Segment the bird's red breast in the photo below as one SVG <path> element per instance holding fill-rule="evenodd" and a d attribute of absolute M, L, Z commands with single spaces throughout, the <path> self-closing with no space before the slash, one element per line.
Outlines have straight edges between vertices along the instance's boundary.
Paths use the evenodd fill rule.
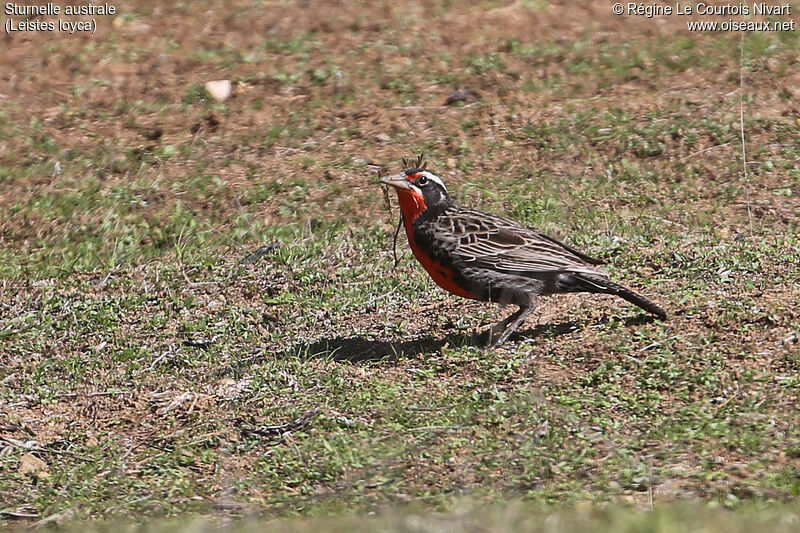
<path fill-rule="evenodd" d="M 400 207 L 403 214 L 405 229 L 410 248 L 419 262 L 437 284 L 449 292 L 458 296 L 471 299 L 478 299 L 465 288 L 458 285 L 455 280 L 457 276 L 452 269 L 436 261 L 416 243 L 413 224 L 415 220 L 425 212 L 428 207 L 422 194 L 415 188 L 396 188 Z M 419 174 L 411 174 L 406 179 L 412 183 Z"/>

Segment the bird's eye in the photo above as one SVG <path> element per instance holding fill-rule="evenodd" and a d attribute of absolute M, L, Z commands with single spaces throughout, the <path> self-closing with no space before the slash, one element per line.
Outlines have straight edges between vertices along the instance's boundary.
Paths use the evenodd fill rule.
<path fill-rule="evenodd" d="M 423 186 L 427 184 L 428 182 L 428 178 L 425 176 L 420 176 L 416 181 L 417 184 L 421 186 Z"/>

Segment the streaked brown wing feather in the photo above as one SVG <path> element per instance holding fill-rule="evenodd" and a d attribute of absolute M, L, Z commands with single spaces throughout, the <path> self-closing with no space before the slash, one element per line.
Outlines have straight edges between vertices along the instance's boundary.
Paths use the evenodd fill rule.
<path fill-rule="evenodd" d="M 540 238 L 548 240 L 562 247 L 587 263 L 593 265 L 601 265 L 607 263 L 604 261 L 585 254 L 565 244 L 550 236 L 528 227 L 528 229 L 536 233 Z"/>
<path fill-rule="evenodd" d="M 441 244 L 452 252 L 455 259 L 475 266 L 511 272 L 530 273 L 567 271 L 578 272 L 583 271 L 603 275 L 593 265 L 602 263 L 546 235 L 499 216 L 471 209 L 454 207 L 439 215 L 436 220 L 435 238 L 441 240 Z"/>

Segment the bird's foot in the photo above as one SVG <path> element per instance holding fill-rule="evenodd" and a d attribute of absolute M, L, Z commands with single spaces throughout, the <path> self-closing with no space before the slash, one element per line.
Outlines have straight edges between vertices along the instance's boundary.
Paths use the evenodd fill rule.
<path fill-rule="evenodd" d="M 503 345 L 508 338 L 509 335 L 505 335 L 506 330 L 498 327 L 498 323 L 475 335 L 474 340 L 475 345 L 480 346 L 486 351 L 493 350 Z"/>

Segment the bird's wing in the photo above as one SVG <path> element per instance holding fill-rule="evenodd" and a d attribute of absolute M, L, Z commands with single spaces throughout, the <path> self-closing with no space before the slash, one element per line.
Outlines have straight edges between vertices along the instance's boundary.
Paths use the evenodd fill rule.
<path fill-rule="evenodd" d="M 594 266 L 603 262 L 584 254 L 540 232 L 499 216 L 471 209 L 454 207 L 445 211 L 437 217 L 433 234 L 435 238 L 441 239 L 444 246 L 450 250 L 456 260 L 476 266 L 496 270 L 525 274 L 568 271 L 573 272 L 589 272 L 603 275 Z"/>

